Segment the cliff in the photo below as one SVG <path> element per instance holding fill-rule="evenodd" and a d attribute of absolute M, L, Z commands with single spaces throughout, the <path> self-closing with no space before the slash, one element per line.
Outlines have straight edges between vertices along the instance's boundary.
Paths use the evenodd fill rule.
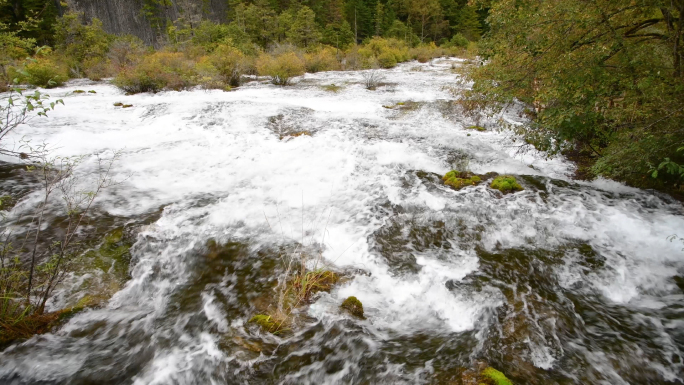
<path fill-rule="evenodd" d="M 83 14 L 86 20 L 97 18 L 101 20 L 104 28 L 107 32 L 117 34 L 129 34 L 137 36 L 147 44 L 157 46 L 161 43 L 161 32 L 165 21 L 174 21 L 182 17 L 192 23 L 207 19 L 217 22 L 225 22 L 229 3 L 225 0 L 88 0 L 67 0 L 69 9 Z"/>

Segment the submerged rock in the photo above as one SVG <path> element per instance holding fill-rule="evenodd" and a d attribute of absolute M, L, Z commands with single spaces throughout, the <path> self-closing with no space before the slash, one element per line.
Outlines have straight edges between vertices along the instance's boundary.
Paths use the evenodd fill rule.
<path fill-rule="evenodd" d="M 505 194 L 525 190 L 517 181 L 514 176 L 507 175 L 503 175 L 495 178 L 490 185 L 490 188 L 498 190 Z"/>
<path fill-rule="evenodd" d="M 362 303 L 354 296 L 351 296 L 345 299 L 340 307 L 348 312 L 352 315 L 361 319 L 365 319 L 364 315 L 364 311 Z"/>

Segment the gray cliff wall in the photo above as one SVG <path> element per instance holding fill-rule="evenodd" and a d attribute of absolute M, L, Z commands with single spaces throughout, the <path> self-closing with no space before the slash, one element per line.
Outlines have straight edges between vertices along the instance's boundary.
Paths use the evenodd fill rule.
<path fill-rule="evenodd" d="M 102 20 L 104 30 L 117 35 L 128 34 L 137 36 L 147 44 L 156 46 L 160 45 L 163 41 L 158 30 L 150 25 L 150 21 L 142 15 L 143 0 L 66 0 L 70 10 L 82 13 L 87 21 L 96 18 Z M 171 0 L 171 6 L 164 7 L 158 18 L 174 21 L 180 17 L 197 22 L 201 20 L 211 20 L 217 22 L 225 22 L 228 8 L 227 0 Z"/>

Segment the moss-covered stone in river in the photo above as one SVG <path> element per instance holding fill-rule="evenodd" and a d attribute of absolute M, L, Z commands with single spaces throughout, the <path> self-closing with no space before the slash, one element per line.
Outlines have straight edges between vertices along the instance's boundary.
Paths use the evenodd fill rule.
<path fill-rule="evenodd" d="M 467 129 L 472 130 L 476 130 L 482 132 L 487 131 L 487 129 L 481 126 L 473 125 L 469 126 L 468 125 Z"/>
<path fill-rule="evenodd" d="M 255 323 L 261 327 L 264 331 L 271 332 L 275 330 L 277 326 L 276 323 L 271 316 L 263 314 L 257 314 L 252 317 L 249 321 L 249 323 Z"/>
<path fill-rule="evenodd" d="M 463 172 L 455 170 L 450 171 L 442 177 L 444 184 L 458 190 L 464 187 L 476 185 L 480 183 L 482 179 L 477 175 L 467 172 Z"/>
<path fill-rule="evenodd" d="M 130 260 L 130 251 L 131 243 L 124 241 L 123 228 L 119 228 L 112 231 L 105 236 L 103 241 L 99 248 L 91 250 L 86 254 L 86 258 L 91 258 L 94 266 L 106 273 L 113 272 L 119 278 L 123 280 L 127 277 Z"/>
<path fill-rule="evenodd" d="M 348 312 L 352 315 L 361 319 L 365 319 L 364 315 L 364 311 L 362 303 L 355 296 L 351 296 L 345 299 L 340 307 Z"/>
<path fill-rule="evenodd" d="M 524 190 L 522 186 L 518 183 L 514 176 L 507 175 L 503 175 L 495 178 L 490 185 L 491 188 L 498 190 L 505 194 Z"/>
<path fill-rule="evenodd" d="M 481 375 L 483 384 L 492 385 L 512 385 L 512 382 L 501 372 L 491 367 L 488 367 L 482 371 Z"/>

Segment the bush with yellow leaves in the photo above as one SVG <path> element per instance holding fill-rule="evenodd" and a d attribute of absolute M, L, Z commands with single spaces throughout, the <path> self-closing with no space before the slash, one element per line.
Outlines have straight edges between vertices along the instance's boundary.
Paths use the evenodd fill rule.
<path fill-rule="evenodd" d="M 128 93 L 153 92 L 158 92 L 165 89 L 174 90 L 180 90 L 187 89 L 197 84 L 197 74 L 194 62 L 185 58 L 182 53 L 174 52 L 156 52 L 149 55 L 145 56 L 139 64 L 128 67 L 121 71 L 114 80 L 114 84 Z"/>
<path fill-rule="evenodd" d="M 267 54 L 261 54 L 256 61 L 257 73 L 262 76 L 271 76 L 273 84 L 284 86 L 290 84 L 291 78 L 305 73 L 305 63 L 295 52 L 287 52 L 274 56 Z"/>

